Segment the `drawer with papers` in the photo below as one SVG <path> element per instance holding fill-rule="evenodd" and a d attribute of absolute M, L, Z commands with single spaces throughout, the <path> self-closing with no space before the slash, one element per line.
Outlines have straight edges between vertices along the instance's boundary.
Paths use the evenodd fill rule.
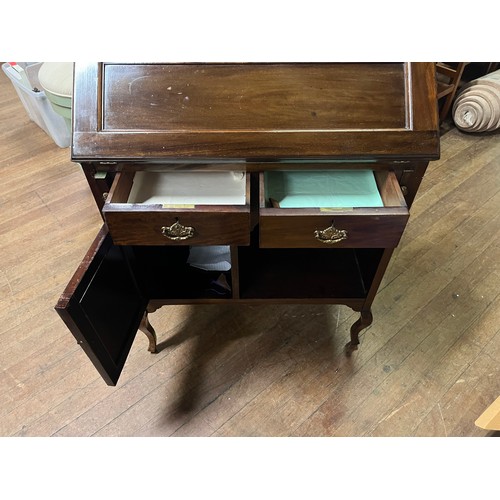
<path fill-rule="evenodd" d="M 250 221 L 250 178 L 243 172 L 162 172 L 146 171 L 130 172 L 117 172 L 114 182 L 102 211 L 114 243 L 121 245 L 249 245 Z"/>
<path fill-rule="evenodd" d="M 397 246 L 410 214 L 395 175 L 392 171 L 350 170 L 335 170 L 309 171 L 268 171 L 260 174 L 260 246 L 264 248 L 328 248 L 337 247 L 352 248 L 369 247 L 388 248 Z"/>

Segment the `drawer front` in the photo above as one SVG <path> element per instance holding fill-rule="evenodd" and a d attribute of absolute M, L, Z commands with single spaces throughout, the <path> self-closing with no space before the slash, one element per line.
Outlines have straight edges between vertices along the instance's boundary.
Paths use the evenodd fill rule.
<path fill-rule="evenodd" d="M 397 247 L 409 216 L 407 212 L 395 209 L 401 213 L 377 213 L 358 215 L 327 214 L 309 215 L 290 214 L 284 215 L 275 215 L 261 211 L 260 224 L 260 246 L 264 248 L 361 248 L 365 247 L 386 248 Z"/>
<path fill-rule="evenodd" d="M 260 175 L 260 210 L 259 214 L 260 236 L 260 246 L 267 248 L 331 248 L 335 247 L 346 248 L 395 248 L 399 242 L 409 217 L 409 213 L 405 201 L 394 173 L 390 171 L 375 172 L 376 189 L 380 196 L 377 203 L 381 206 L 345 208 L 277 208 L 282 205 L 276 204 L 271 207 L 266 197 L 265 174 Z"/>
<path fill-rule="evenodd" d="M 120 245 L 246 245 L 250 244 L 249 213 L 243 212 L 204 212 L 172 211 L 153 211 L 135 212 L 105 211 L 105 218 L 114 243 Z"/>
<path fill-rule="evenodd" d="M 244 204 L 207 205 L 162 203 L 157 200 L 162 197 L 149 198 L 147 203 L 138 202 L 133 192 L 137 192 L 138 175 L 136 186 L 134 187 L 135 172 L 121 172 L 116 175 L 114 182 L 102 211 L 114 243 L 120 245 L 246 245 L 250 242 L 250 176 L 243 180 L 242 197 Z M 155 186 L 165 182 L 156 176 L 151 184 Z"/>

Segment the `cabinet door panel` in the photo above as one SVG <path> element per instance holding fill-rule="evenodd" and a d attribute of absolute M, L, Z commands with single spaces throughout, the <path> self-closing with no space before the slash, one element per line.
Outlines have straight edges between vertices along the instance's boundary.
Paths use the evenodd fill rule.
<path fill-rule="evenodd" d="M 122 370 L 146 307 L 147 301 L 138 289 L 135 279 L 124 256 L 124 249 L 113 244 L 107 230 L 103 227 L 96 238 L 55 307 L 61 317 L 108 385 L 116 385 L 118 379 Z"/>

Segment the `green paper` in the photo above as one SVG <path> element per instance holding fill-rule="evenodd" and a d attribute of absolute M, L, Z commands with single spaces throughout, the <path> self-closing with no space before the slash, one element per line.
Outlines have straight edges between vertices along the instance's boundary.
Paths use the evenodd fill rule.
<path fill-rule="evenodd" d="M 272 198 L 279 202 L 280 208 L 344 208 L 367 207 L 384 207 L 383 202 L 379 193 L 373 172 L 369 170 L 337 170 L 333 171 L 272 171 L 266 173 L 266 199 Z"/>

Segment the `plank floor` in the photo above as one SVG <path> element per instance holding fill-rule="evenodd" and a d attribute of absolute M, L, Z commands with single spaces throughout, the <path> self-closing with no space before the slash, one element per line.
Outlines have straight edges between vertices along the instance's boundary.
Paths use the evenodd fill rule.
<path fill-rule="evenodd" d="M 53 307 L 100 227 L 101 220 L 80 167 L 69 160 L 69 149 L 61 149 L 36 125 L 29 120 L 8 78 L 0 73 L 0 436 L 488 436 L 489 432 L 476 427 L 473 422 L 500 393 L 500 134 L 465 135 L 453 128 L 441 138 L 441 160 L 431 163 L 412 209 L 410 221 L 375 300 L 373 325 L 362 332 L 360 349 L 347 359 L 343 352 L 355 314 L 347 307 L 319 305 L 217 306 L 166 306 L 150 316 L 159 337 L 161 351 L 154 356 L 147 351 L 147 338 L 139 333 L 117 387 L 107 387 L 55 312 Z"/>

